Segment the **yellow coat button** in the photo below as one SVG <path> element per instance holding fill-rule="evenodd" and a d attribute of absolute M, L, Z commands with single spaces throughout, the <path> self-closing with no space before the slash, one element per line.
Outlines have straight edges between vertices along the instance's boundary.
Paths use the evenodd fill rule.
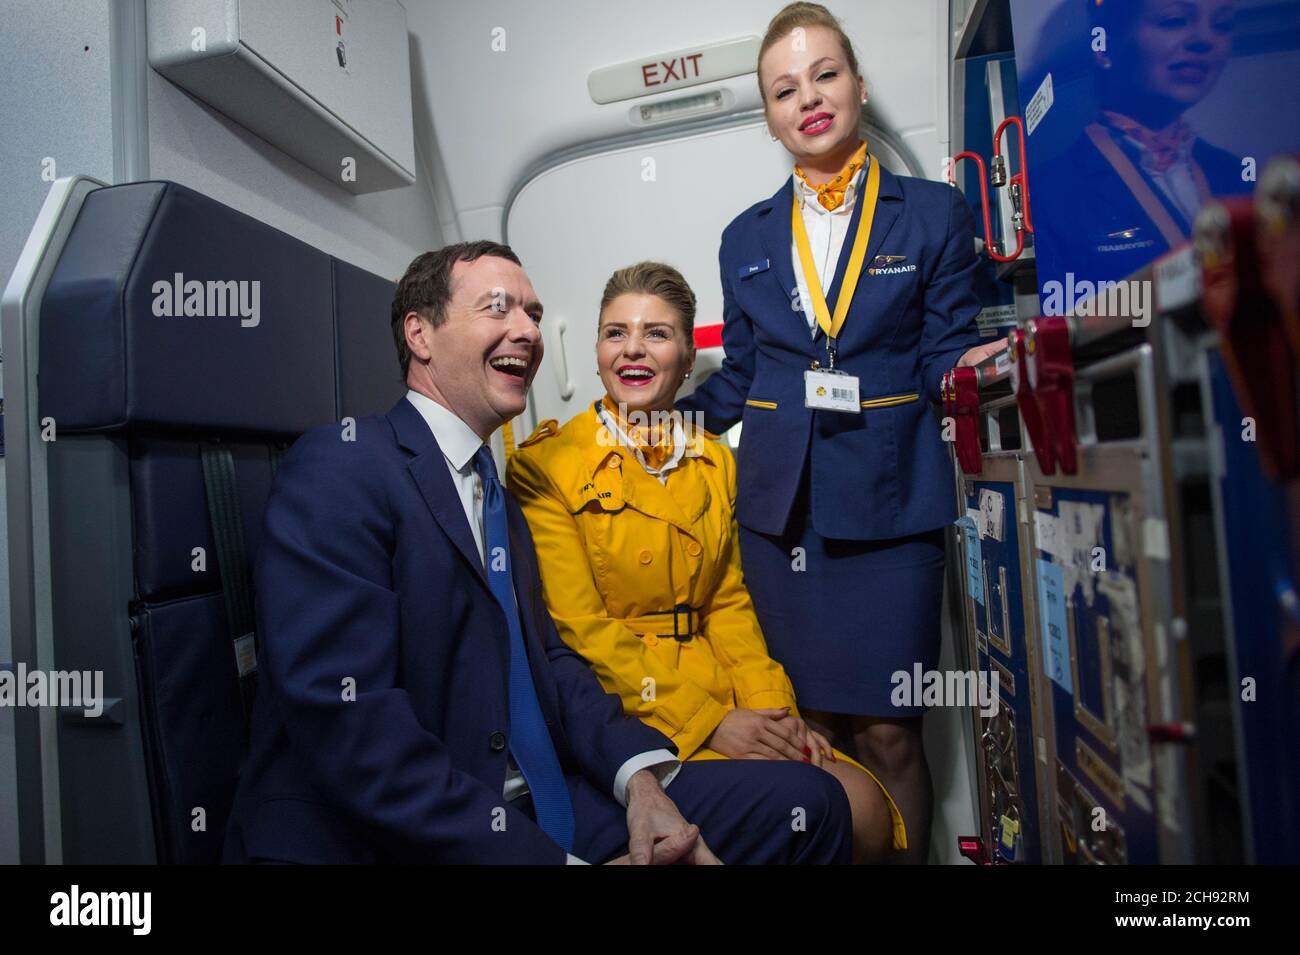
<path fill-rule="evenodd" d="M 645 644 L 652 647 L 657 645 L 658 637 L 653 634 L 648 634 L 644 636 Z"/>
<path fill-rule="evenodd" d="M 621 456 L 615 455 L 609 459 L 608 466 L 611 469 L 618 469 L 621 465 Z"/>
<path fill-rule="evenodd" d="M 649 550 L 644 549 L 640 551 L 638 556 L 640 563 L 645 564 L 651 563 L 653 556 Z"/>
<path fill-rule="evenodd" d="M 701 553 L 702 549 L 700 544 L 696 541 L 692 540 L 686 546 L 686 550 L 689 555 L 693 557 L 698 557 Z"/>

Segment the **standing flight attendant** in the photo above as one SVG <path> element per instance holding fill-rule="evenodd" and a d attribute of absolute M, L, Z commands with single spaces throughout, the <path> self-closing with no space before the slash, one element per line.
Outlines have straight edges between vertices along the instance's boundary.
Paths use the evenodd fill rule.
<path fill-rule="evenodd" d="M 794 156 L 794 175 L 772 196 L 743 211 L 724 231 L 719 255 L 724 305 L 724 365 L 677 408 L 704 414 L 704 426 L 717 434 L 743 420 L 738 469 L 737 515 L 744 572 L 771 655 L 788 671 L 806 720 L 874 771 L 899 805 L 909 834 L 906 862 L 927 860 L 933 793 L 922 746 L 920 706 L 894 705 L 892 674 L 937 667 L 944 568 L 943 528 L 955 518 L 952 464 L 930 404 L 939 400 L 941 376 L 957 364 L 977 363 L 1003 344 L 978 345 L 973 216 L 959 192 L 944 184 L 893 175 L 870 154 L 858 131 L 866 90 L 851 44 L 833 15 L 816 3 L 792 3 L 772 19 L 760 49 L 758 77 L 769 130 Z"/>

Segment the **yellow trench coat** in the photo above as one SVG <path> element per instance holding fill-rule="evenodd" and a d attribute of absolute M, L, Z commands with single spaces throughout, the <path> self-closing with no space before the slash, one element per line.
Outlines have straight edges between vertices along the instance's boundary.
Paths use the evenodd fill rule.
<path fill-rule="evenodd" d="M 636 716 L 672 740 L 681 759 L 725 758 L 703 744 L 731 708 L 789 707 L 798 716 L 794 691 L 784 670 L 769 654 L 742 575 L 734 510 L 736 487 L 735 461 L 728 447 L 697 432 L 679 466 L 668 473 L 666 486 L 644 471 L 631 450 L 612 442 L 592 405 L 560 428 L 548 419 L 508 459 L 507 482 L 529 522 L 540 564 L 545 600 L 561 637 L 592 666 L 605 689 L 620 696 L 626 714 Z M 683 642 L 673 637 L 674 617 L 681 631 L 688 625 L 687 614 L 670 612 L 683 604 L 695 609 L 695 637 Z M 907 845 L 901 815 L 886 790 L 897 848 Z"/>

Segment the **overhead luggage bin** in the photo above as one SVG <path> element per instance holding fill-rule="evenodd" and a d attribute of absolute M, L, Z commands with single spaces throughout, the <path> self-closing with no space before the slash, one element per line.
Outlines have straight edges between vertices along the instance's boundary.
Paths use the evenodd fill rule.
<path fill-rule="evenodd" d="M 362 194 L 411 185 L 416 177 L 408 39 L 405 11 L 395 0 L 355 0 L 345 6 L 294 0 L 150 0 L 148 7 L 149 63 L 162 75 L 350 193 Z"/>

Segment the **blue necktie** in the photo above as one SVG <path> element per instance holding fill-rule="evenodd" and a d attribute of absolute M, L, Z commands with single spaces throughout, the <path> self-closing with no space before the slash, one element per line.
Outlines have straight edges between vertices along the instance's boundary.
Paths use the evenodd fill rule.
<path fill-rule="evenodd" d="M 491 591 L 505 613 L 510 638 L 509 704 L 510 730 L 510 750 L 528 785 L 537 821 L 542 830 L 568 852 L 573 849 L 574 819 L 569 792 L 538 700 L 529 665 L 512 584 L 504 493 L 490 449 L 485 444 L 474 456 L 474 466 L 483 483 L 486 568 Z"/>

